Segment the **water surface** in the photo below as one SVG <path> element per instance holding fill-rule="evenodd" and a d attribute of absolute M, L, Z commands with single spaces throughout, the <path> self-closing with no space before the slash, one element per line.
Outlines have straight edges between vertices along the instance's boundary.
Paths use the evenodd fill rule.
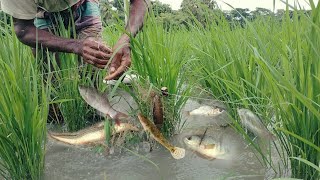
<path fill-rule="evenodd" d="M 183 130 L 170 140 L 174 145 L 186 148 L 186 157 L 180 160 L 173 159 L 169 152 L 158 144 L 149 152 L 145 152 L 138 146 L 130 151 L 124 148 L 119 147 L 115 147 L 115 153 L 111 155 L 107 155 L 97 152 L 94 148 L 70 146 L 55 141 L 49 140 L 47 144 L 46 160 L 45 165 L 45 180 L 58 179 L 64 179 L 68 180 L 79 179 L 87 180 L 110 179 L 124 180 L 165 179 L 232 179 L 259 180 L 265 178 L 266 168 L 262 166 L 254 154 L 252 148 L 244 141 L 242 137 L 229 126 L 225 127 L 228 122 L 226 114 L 222 113 L 214 117 L 192 116 L 187 115 L 187 112 L 203 105 L 220 105 L 216 101 L 208 102 L 200 102 L 193 100 L 189 100 L 182 112 L 183 118 L 186 122 Z M 205 136 L 209 136 L 220 142 L 222 146 L 226 146 L 231 156 L 230 160 L 223 160 L 219 159 L 211 160 L 204 159 L 185 147 L 183 142 L 183 138 L 194 134 L 202 135 L 207 127 L 209 127 Z M 128 111 L 130 107 L 128 103 L 134 106 L 131 98 L 112 99 L 115 108 L 124 112 Z"/>

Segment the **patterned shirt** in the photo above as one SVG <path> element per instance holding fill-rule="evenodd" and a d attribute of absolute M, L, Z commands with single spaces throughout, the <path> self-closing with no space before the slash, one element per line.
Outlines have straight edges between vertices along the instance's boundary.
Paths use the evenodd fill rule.
<path fill-rule="evenodd" d="M 28 20 L 33 19 L 36 17 L 38 7 L 39 8 L 41 8 L 49 12 L 57 12 L 62 11 L 72 6 L 81 0 L 0 0 L 1 4 L 0 6 L 3 11 L 8 14 L 18 19 L 24 19 Z"/>

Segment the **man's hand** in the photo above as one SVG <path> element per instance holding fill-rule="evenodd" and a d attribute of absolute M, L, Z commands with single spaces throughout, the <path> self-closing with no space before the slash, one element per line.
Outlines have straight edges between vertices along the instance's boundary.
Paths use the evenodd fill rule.
<path fill-rule="evenodd" d="M 103 69 L 107 64 L 112 54 L 112 50 L 101 42 L 96 41 L 89 38 L 88 38 L 84 40 L 83 40 L 79 48 L 78 54 L 81 55 L 86 63 L 91 64 L 99 68 Z"/>
<path fill-rule="evenodd" d="M 104 78 L 104 81 L 111 80 L 117 78 L 122 75 L 131 64 L 130 49 L 130 39 L 128 35 L 124 34 L 118 41 L 112 50 L 116 53 L 112 61 L 109 71 L 109 75 Z M 148 4 L 146 0 L 130 0 L 130 10 L 128 22 L 126 24 L 126 31 L 128 32 L 134 37 L 143 25 L 144 17 L 147 11 Z"/>
<path fill-rule="evenodd" d="M 113 48 L 113 51 L 117 54 L 115 54 L 110 66 L 109 71 L 109 75 L 104 78 L 104 80 L 111 80 L 119 77 L 129 68 L 131 64 L 130 49 L 130 37 L 126 34 L 122 36 L 121 37 Z"/>
<path fill-rule="evenodd" d="M 85 39 L 86 40 L 64 38 L 56 36 L 45 30 L 37 29 L 34 25 L 32 20 L 26 20 L 18 19 L 14 18 L 14 26 L 15 32 L 19 40 L 23 43 L 30 46 L 35 48 L 39 43 L 43 48 L 48 48 L 49 51 L 58 52 L 74 53 L 79 55 L 83 57 L 85 62 L 96 66 L 103 69 L 108 62 L 112 54 L 112 50 L 108 47 L 102 43 L 89 38 Z"/>

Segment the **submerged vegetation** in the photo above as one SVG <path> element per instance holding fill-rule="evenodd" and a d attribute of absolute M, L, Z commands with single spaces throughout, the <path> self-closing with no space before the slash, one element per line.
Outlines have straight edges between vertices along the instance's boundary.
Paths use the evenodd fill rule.
<path fill-rule="evenodd" d="M 260 117 L 264 125 L 280 140 L 275 146 L 285 165 L 290 168 L 292 177 L 304 179 L 319 179 L 320 138 L 320 55 L 318 51 L 320 47 L 320 5 L 315 6 L 310 0 L 312 10 L 307 13 L 297 10 L 293 11 L 285 10 L 281 16 L 271 15 L 257 15 L 252 19 L 239 9 L 231 13 L 232 16 L 242 18 L 241 23 L 217 11 L 208 10 L 201 12 L 184 4 L 183 13 L 189 13 L 188 18 L 182 18 L 180 23 L 166 21 L 169 12 L 179 16 L 179 12 L 173 12 L 165 8 L 159 8 L 164 12 L 151 14 L 146 21 L 143 30 L 131 41 L 132 57 L 132 68 L 128 71 L 140 77 L 130 87 L 121 85 L 119 80 L 110 93 L 112 97 L 118 88 L 123 88 L 132 95 L 138 105 L 138 110 L 150 119 L 154 117 L 150 98 L 152 93 L 159 95 L 163 105 L 164 125 L 161 130 L 167 137 L 179 130 L 181 119 L 181 110 L 190 96 L 199 98 L 199 89 L 210 92 L 210 98 L 219 100 L 224 103 L 236 129 L 255 147 L 266 166 L 275 166 L 262 146 L 253 141 L 251 135 L 246 134 L 240 123 L 236 108 L 246 108 L 254 112 Z M 29 48 L 21 44 L 12 33 L 12 27 L 3 22 L 0 27 L 1 33 L 0 72 L 4 78 L 0 87 L 0 158 L 0 175 L 7 179 L 40 179 L 43 170 L 46 128 L 49 107 L 49 103 L 56 104 L 61 114 L 59 121 L 63 120 L 69 131 L 74 131 L 82 128 L 97 118 L 96 113 L 79 97 L 78 84 L 84 84 L 97 87 L 101 91 L 105 91 L 109 87 L 101 83 L 106 71 L 98 71 L 90 66 L 81 63 L 76 56 L 69 54 L 60 54 L 61 66 L 56 65 L 54 56 L 47 54 L 53 65 L 44 72 L 39 66 L 41 60 L 38 56 L 35 61 Z M 104 35 L 105 42 L 112 46 L 123 31 L 120 25 L 105 26 Z M 161 87 L 168 88 L 168 95 L 162 95 Z M 271 167 L 276 171 L 280 172 L 279 167 Z M 213 18 L 215 23 L 208 21 Z M 67 33 L 62 36 L 72 36 Z M 137 142 L 135 137 L 130 138 Z"/>

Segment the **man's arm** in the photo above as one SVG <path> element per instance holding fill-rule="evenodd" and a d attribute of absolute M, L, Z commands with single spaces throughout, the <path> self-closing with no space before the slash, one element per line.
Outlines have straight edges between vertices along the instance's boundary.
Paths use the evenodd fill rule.
<path fill-rule="evenodd" d="M 82 56 L 87 63 L 92 64 L 100 68 L 104 68 L 112 54 L 112 50 L 103 44 L 92 40 L 87 39 L 83 40 L 62 38 L 54 35 L 44 30 L 37 29 L 34 25 L 32 20 L 23 20 L 14 18 L 14 26 L 15 32 L 19 40 L 23 43 L 27 45 L 35 48 L 37 43 L 43 47 L 48 49 L 49 51 L 53 51 L 70 53 L 74 53 Z"/>
<path fill-rule="evenodd" d="M 104 78 L 105 80 L 109 80 L 114 79 L 120 76 L 131 65 L 130 49 L 129 44 L 130 46 L 130 38 L 127 34 L 123 34 L 120 38 L 112 50 L 117 51 L 115 56 L 111 63 L 109 71 L 109 75 Z M 148 8 L 148 4 L 147 1 L 149 0 L 130 0 L 130 8 L 129 19 L 126 26 L 126 31 L 132 35 L 133 36 L 135 36 L 141 28 L 143 26 L 144 18 Z"/>
<path fill-rule="evenodd" d="M 130 9 L 129 20 L 126 27 L 126 31 L 131 33 L 132 37 L 133 35 L 134 37 L 141 28 L 143 24 L 145 13 L 146 15 L 148 5 L 146 0 L 130 0 Z"/>

